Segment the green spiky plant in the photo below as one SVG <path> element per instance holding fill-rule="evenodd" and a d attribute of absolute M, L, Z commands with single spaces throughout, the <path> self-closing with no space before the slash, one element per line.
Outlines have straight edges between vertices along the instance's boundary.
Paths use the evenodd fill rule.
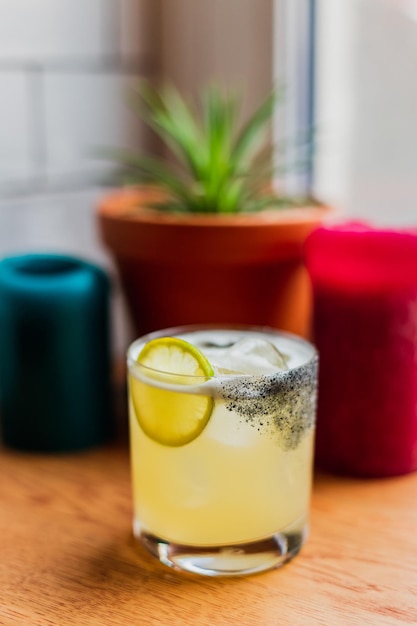
<path fill-rule="evenodd" d="M 295 200 L 278 196 L 270 191 L 271 170 L 271 151 L 267 141 L 268 129 L 275 107 L 282 97 L 282 91 L 273 90 L 244 123 L 239 123 L 241 102 L 235 94 L 228 93 L 217 86 L 211 86 L 201 93 L 198 106 L 192 107 L 175 87 L 168 86 L 158 89 L 146 82 L 141 84 L 135 94 L 134 104 L 143 120 L 156 134 L 171 153 L 170 159 L 124 152 L 118 154 L 130 184 L 142 183 L 155 184 L 165 192 L 167 198 L 157 203 L 156 208 L 163 210 L 194 213 L 210 213 L 231 214 L 256 211 L 273 206 L 285 207 L 299 203 Z"/>

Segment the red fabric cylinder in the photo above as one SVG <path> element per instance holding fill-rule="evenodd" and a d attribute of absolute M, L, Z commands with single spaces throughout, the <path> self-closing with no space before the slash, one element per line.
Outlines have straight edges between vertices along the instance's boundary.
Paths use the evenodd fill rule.
<path fill-rule="evenodd" d="M 363 476 L 386 476 L 406 473 L 417 469 L 417 229 L 403 230 L 376 229 L 364 224 L 348 223 L 317 229 L 307 240 L 305 250 L 306 263 L 312 281 L 314 303 L 313 338 L 320 355 L 319 393 L 316 450 L 317 466 L 332 472 Z"/>

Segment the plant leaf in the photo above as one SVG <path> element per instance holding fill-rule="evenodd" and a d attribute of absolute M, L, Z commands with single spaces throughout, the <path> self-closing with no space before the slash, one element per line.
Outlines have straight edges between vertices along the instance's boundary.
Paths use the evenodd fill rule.
<path fill-rule="evenodd" d="M 195 177 L 199 177 L 204 166 L 201 150 L 204 141 L 202 130 L 196 115 L 179 93 L 173 86 L 167 86 L 159 93 L 147 84 L 139 92 L 149 109 L 146 119 L 147 123 L 167 146 L 185 168 L 190 170 Z"/>
<path fill-rule="evenodd" d="M 273 151 L 268 140 L 267 131 L 275 106 L 282 96 L 282 90 L 274 89 L 258 107 L 245 123 L 239 127 L 239 108 L 242 100 L 234 92 L 226 90 L 215 84 L 209 86 L 200 96 L 200 109 L 193 105 L 171 84 L 157 89 L 147 81 L 142 81 L 134 94 L 135 104 L 143 120 L 170 151 L 170 159 L 155 157 L 124 152 L 119 159 L 133 179 L 155 183 L 167 192 L 167 200 L 156 206 L 168 211 L 183 211 L 206 213 L 231 213 L 260 210 L 268 206 L 288 206 L 291 200 L 274 196 L 270 191 L 270 184 L 274 172 L 280 169 L 277 162 L 277 155 L 281 154 L 283 160 L 296 161 L 299 155 L 295 149 L 289 150 L 287 142 L 277 142 Z"/>
<path fill-rule="evenodd" d="M 233 162 L 236 167 L 241 167 L 249 162 L 260 148 L 261 142 L 264 137 L 264 132 L 267 125 L 271 119 L 276 104 L 280 96 L 280 92 L 273 90 L 255 111 L 245 125 L 237 138 L 233 151 Z"/>

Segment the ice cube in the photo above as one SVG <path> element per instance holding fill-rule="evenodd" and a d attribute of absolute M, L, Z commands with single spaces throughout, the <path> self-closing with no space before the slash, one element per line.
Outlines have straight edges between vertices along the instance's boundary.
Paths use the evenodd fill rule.
<path fill-rule="evenodd" d="M 288 369 L 288 356 L 280 352 L 273 344 L 266 340 L 258 337 L 252 337 L 239 340 L 232 347 L 209 350 L 205 350 L 205 352 L 218 374 L 249 374 L 253 375 L 272 374 L 278 371 Z"/>

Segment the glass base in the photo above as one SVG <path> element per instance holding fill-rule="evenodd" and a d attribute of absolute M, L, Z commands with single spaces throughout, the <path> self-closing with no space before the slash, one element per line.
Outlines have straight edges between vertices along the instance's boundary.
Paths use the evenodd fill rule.
<path fill-rule="evenodd" d="M 134 529 L 134 535 L 150 553 L 163 564 L 176 570 L 205 576 L 216 577 L 239 576 L 259 573 L 282 566 L 297 554 L 305 542 L 307 535 L 307 525 L 298 531 L 290 530 L 277 533 L 267 538 L 254 542 L 240 544 L 217 546 L 190 546 L 173 543 L 159 538 L 143 530 Z"/>

